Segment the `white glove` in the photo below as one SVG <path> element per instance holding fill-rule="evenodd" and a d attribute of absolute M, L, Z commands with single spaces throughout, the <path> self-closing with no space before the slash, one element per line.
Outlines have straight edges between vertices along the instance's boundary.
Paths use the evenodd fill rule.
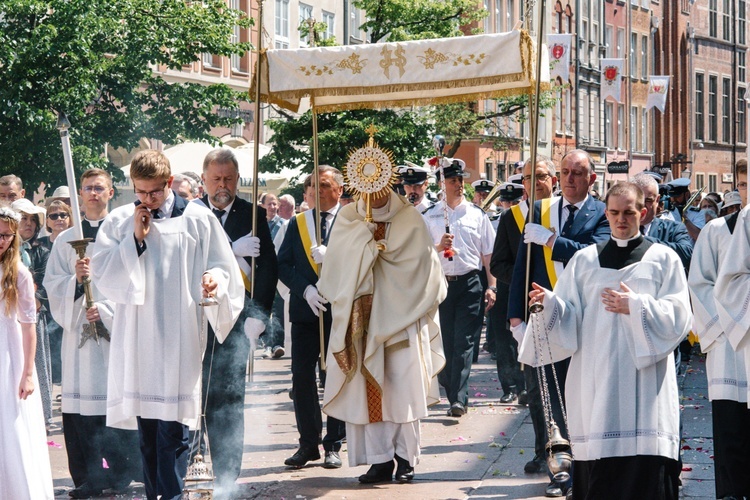
<path fill-rule="evenodd" d="M 313 313 L 317 316 L 319 316 L 320 312 L 324 312 L 327 311 L 325 305 L 329 302 L 320 295 L 316 287 L 312 285 L 308 285 L 305 290 L 303 295 Z"/>
<path fill-rule="evenodd" d="M 252 236 L 248 234 L 232 242 L 232 249 L 235 256 L 242 257 L 258 257 L 260 254 L 260 242 L 259 238 Z"/>
<path fill-rule="evenodd" d="M 534 243 L 541 246 L 546 245 L 549 240 L 555 233 L 552 231 L 538 224 L 532 223 L 528 223 L 525 228 L 524 235 L 524 243 Z"/>
<path fill-rule="evenodd" d="M 246 336 L 250 341 L 252 345 L 257 345 L 257 341 L 259 337 L 265 330 L 265 325 L 262 321 L 251 317 L 247 317 L 244 323 L 244 332 Z"/>
<path fill-rule="evenodd" d="M 522 322 L 516 326 L 511 326 L 510 329 L 513 337 L 517 342 L 520 349 L 520 347 L 524 338 L 527 325 L 525 322 Z"/>
<path fill-rule="evenodd" d="M 318 264 L 322 264 L 325 257 L 326 252 L 327 248 L 325 245 L 316 245 L 311 247 L 311 254 L 315 263 Z"/>

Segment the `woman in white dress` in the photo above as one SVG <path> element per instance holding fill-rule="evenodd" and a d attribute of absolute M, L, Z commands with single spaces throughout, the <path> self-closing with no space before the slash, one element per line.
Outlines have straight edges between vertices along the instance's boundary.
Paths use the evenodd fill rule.
<path fill-rule="evenodd" d="M 51 472 L 41 399 L 34 386 L 36 379 L 34 364 L 36 336 L 36 310 L 33 279 L 27 268 L 20 263 L 20 238 L 17 231 L 20 215 L 8 207 L 0 207 L 0 297 L 0 498 L 24 500 L 53 499 Z"/>

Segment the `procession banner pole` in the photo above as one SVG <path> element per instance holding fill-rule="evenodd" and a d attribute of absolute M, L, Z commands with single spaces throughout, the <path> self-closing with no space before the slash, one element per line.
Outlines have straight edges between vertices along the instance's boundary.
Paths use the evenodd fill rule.
<path fill-rule="evenodd" d="M 320 183 L 318 149 L 318 137 L 317 114 L 314 96 L 310 96 L 312 124 L 312 149 L 316 215 L 315 220 L 315 232 L 317 244 L 322 246 L 323 242 L 322 239 L 320 199 L 319 182 Z M 320 369 L 326 372 L 326 360 L 324 325 L 324 316 L 322 312 L 318 313 L 319 322 L 320 360 Z M 306 21 L 309 27 L 309 32 L 310 46 L 315 48 L 315 33 L 314 28 L 315 22 L 315 18 L 310 18 Z M 321 265 L 317 263 L 317 272 L 319 277 L 321 270 Z"/>
<path fill-rule="evenodd" d="M 257 237 L 257 197 L 258 171 L 260 137 L 262 125 L 261 112 L 261 66 L 260 61 L 263 48 L 263 0 L 258 0 L 258 40 L 255 78 L 254 115 L 255 124 L 254 129 L 254 138 L 253 165 L 251 171 L 251 199 L 253 206 L 252 235 Z M 251 270 L 252 274 L 250 281 L 250 293 L 251 299 L 254 298 L 255 268 L 256 258 L 251 256 Z"/>
<path fill-rule="evenodd" d="M 530 97 L 531 110 L 530 115 L 531 121 L 530 168 L 530 186 L 528 195 L 530 203 L 527 219 L 527 223 L 533 223 L 535 210 L 536 164 L 538 140 L 539 108 L 541 85 L 541 75 L 542 55 L 544 36 L 544 21 L 546 13 L 546 0 L 540 0 L 538 15 L 539 19 L 539 27 L 537 35 L 535 89 L 533 97 Z M 526 275 L 525 284 L 524 301 L 528 302 L 531 259 L 531 244 L 527 244 L 526 261 Z M 532 3 L 527 14 L 527 21 L 530 17 Z M 525 314 L 527 322 L 528 320 L 528 308 L 524 308 L 527 312 Z"/>

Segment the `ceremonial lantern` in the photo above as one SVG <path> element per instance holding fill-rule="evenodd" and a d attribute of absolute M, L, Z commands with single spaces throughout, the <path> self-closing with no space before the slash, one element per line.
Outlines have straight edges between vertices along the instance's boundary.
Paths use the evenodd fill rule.
<path fill-rule="evenodd" d="M 535 350 L 540 366 L 537 367 L 543 410 L 548 433 L 548 440 L 545 447 L 547 455 L 547 465 L 556 482 L 561 483 L 569 481 L 573 458 L 572 448 L 569 440 L 564 438 L 553 416 L 549 388 L 544 367 L 544 355 L 540 344 L 537 340 L 542 334 L 547 336 L 546 328 L 542 325 L 543 319 L 538 316 L 544 309 L 542 302 L 535 302 L 529 306 L 530 318 L 533 331 L 533 337 Z M 567 416 L 554 363 L 551 362 L 551 352 L 548 352 L 552 374 L 557 396 L 560 403 L 564 420 L 567 425 Z"/>
<path fill-rule="evenodd" d="M 366 130 L 370 137 L 364 147 L 351 151 L 344 171 L 347 187 L 356 199 L 364 197 L 366 205 L 366 211 L 365 222 L 372 222 L 372 200 L 388 195 L 394 182 L 392 154 L 389 150 L 380 148 L 374 141 L 374 136 L 377 130 L 372 123 Z"/>

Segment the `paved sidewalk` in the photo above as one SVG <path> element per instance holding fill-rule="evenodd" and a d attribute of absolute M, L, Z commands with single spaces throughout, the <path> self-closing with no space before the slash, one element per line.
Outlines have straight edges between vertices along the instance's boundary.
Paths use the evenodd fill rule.
<path fill-rule="evenodd" d="M 356 478 L 367 470 L 366 466 L 348 468 L 345 446 L 342 455 L 344 466 L 336 470 L 323 469 L 321 460 L 298 470 L 287 468 L 282 462 L 296 450 L 297 436 L 292 404 L 287 392 L 291 385 L 290 362 L 288 357 L 277 360 L 255 359 L 255 381 L 247 389 L 245 451 L 238 499 L 307 499 L 312 498 L 375 499 L 379 498 L 420 499 L 431 498 L 454 499 L 478 498 L 542 499 L 547 476 L 523 474 L 523 465 L 533 457 L 533 432 L 527 409 L 522 406 L 500 404 L 501 392 L 494 364 L 487 353 L 482 353 L 472 372 L 470 387 L 471 404 L 468 414 L 459 419 L 444 416 L 448 406 L 444 400 L 430 411 L 430 416 L 421 423 L 423 454 L 413 484 L 360 485 Z M 684 445 L 683 498 L 714 498 L 710 404 L 707 399 L 704 356 L 694 355 L 680 384 L 684 387 L 683 403 Z M 67 493 L 73 485 L 68 473 L 63 437 L 58 429 L 49 439 L 55 443 L 50 449 L 57 498 L 68 498 Z M 131 494 L 116 498 L 144 498 L 142 485 L 134 483 Z M 58 402 L 56 424 L 60 422 Z"/>

